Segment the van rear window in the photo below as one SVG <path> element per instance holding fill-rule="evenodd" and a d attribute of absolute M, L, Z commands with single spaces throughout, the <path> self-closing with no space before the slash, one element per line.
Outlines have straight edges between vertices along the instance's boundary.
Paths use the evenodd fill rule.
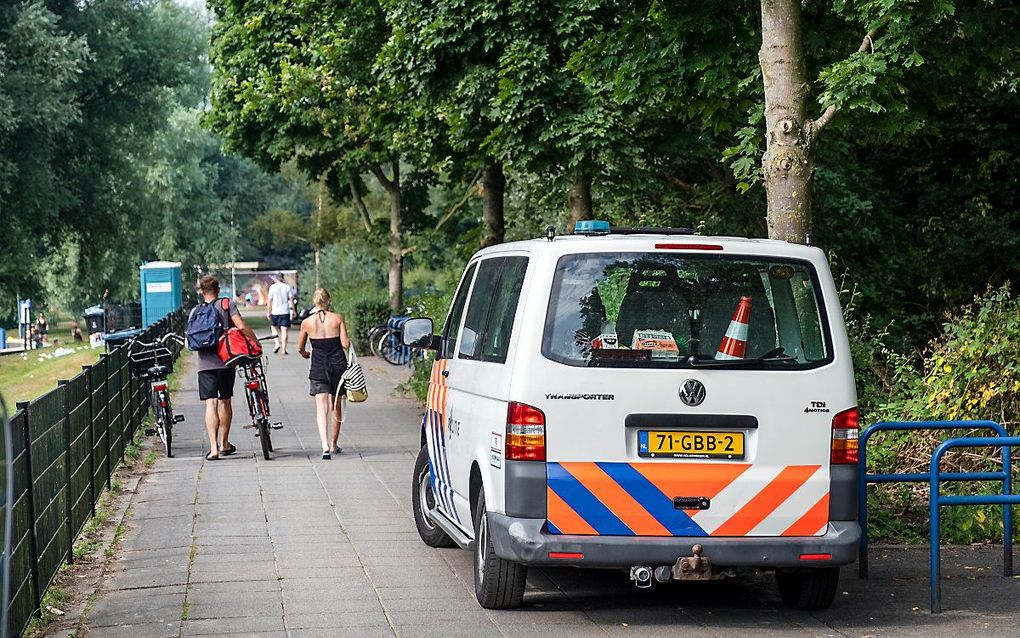
<path fill-rule="evenodd" d="M 831 340 L 814 269 L 808 262 L 727 256 L 650 253 L 594 253 L 563 256 L 557 263 L 541 351 L 547 358 L 570 365 L 608 367 L 687 367 L 728 365 L 741 369 L 799 369 L 818 365 L 831 359 Z"/>

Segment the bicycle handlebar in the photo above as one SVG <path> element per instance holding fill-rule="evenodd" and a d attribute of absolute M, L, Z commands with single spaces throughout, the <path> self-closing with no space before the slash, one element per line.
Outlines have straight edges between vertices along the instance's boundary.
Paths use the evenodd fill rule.
<path fill-rule="evenodd" d="M 175 333 L 170 332 L 153 342 L 145 342 L 141 341 L 136 338 L 131 340 L 132 347 L 137 346 L 148 348 L 152 348 L 161 345 L 169 339 L 176 341 L 180 345 L 184 346 L 185 342 L 183 337 Z"/>

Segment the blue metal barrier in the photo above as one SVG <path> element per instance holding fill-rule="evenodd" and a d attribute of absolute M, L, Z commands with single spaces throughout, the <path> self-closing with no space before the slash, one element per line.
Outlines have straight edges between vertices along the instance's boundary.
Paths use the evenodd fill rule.
<path fill-rule="evenodd" d="M 868 578 L 868 529 L 867 484 L 874 483 L 915 482 L 930 482 L 931 472 L 892 474 L 867 474 L 867 443 L 874 434 L 884 431 L 925 430 L 977 429 L 993 430 L 1001 437 L 1008 437 L 1008 432 L 1003 426 L 993 421 L 980 420 L 978 421 L 931 421 L 909 422 L 879 422 L 867 427 L 860 433 L 859 448 L 858 516 L 861 529 L 861 539 L 859 549 L 859 578 Z M 948 473 L 941 476 L 946 480 L 1004 480 L 1003 472 L 988 472 L 986 473 Z M 1004 523 L 1011 522 L 1012 512 L 1004 512 Z M 1008 451 L 1003 449 L 1003 460 L 1008 468 Z"/>
<path fill-rule="evenodd" d="M 926 482 L 930 484 L 930 512 L 929 531 L 931 547 L 931 601 L 932 613 L 939 613 L 941 609 L 939 545 L 939 508 L 944 505 L 967 505 L 996 504 L 1003 505 L 1003 572 L 1005 576 L 1013 576 L 1013 543 L 1012 504 L 1020 504 L 1020 495 L 1012 495 L 1011 472 L 1011 447 L 1020 446 L 1020 438 L 1009 437 L 1007 429 L 992 420 L 964 421 L 878 422 L 864 429 L 860 434 L 859 451 L 858 515 L 861 528 L 861 539 L 859 549 L 859 574 L 861 578 L 868 578 L 868 530 L 867 487 L 868 483 Z M 952 429 L 982 429 L 994 431 L 998 436 L 990 437 L 967 437 L 948 440 L 940 444 L 933 453 L 928 473 L 867 474 L 867 443 L 874 434 L 883 431 L 930 430 L 948 430 Z M 941 472 L 939 465 L 947 450 L 957 447 L 1002 447 L 1002 470 L 990 472 Z M 990 481 L 1003 481 L 1003 495 L 941 496 L 939 488 L 941 481 Z"/>
<path fill-rule="evenodd" d="M 949 440 L 940 444 L 932 454 L 930 477 L 930 541 L 931 545 L 930 568 L 930 600 L 932 613 L 941 613 L 940 510 L 941 506 L 962 505 L 1001 505 L 1003 510 L 1003 562 L 1003 575 L 1010 578 L 1013 574 L 1012 546 L 1013 542 L 1012 505 L 1020 505 L 1020 495 L 1013 495 L 1011 487 L 1011 463 L 1010 452 L 1011 446 L 1020 446 L 1020 437 L 967 437 Z M 963 447 L 1001 447 L 1003 452 L 1003 494 L 979 495 L 954 495 L 942 496 L 940 492 L 940 480 L 953 473 L 942 474 L 940 467 L 941 459 L 951 449 Z"/>

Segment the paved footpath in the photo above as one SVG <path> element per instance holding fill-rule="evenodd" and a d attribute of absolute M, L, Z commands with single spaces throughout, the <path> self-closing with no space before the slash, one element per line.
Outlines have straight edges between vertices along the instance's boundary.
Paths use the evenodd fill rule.
<path fill-rule="evenodd" d="M 999 549 L 946 549 L 944 615 L 933 617 L 927 613 L 926 549 L 876 549 L 871 581 L 858 581 L 855 568 L 844 570 L 840 594 L 830 610 L 816 615 L 783 609 L 770 578 L 676 585 L 638 591 L 618 571 L 531 570 L 523 609 L 501 612 L 484 611 L 474 602 L 470 553 L 455 549 L 432 550 L 418 540 L 410 512 L 410 476 L 419 439 L 420 410 L 416 402 L 396 395 L 394 388 L 406 371 L 365 358 L 371 395 L 368 403 L 352 407 L 341 438 L 344 455 L 321 461 L 312 402 L 307 395 L 306 362 L 293 353 L 286 357 L 271 355 L 267 366 L 274 416 L 287 427 L 274 432 L 275 459 L 264 462 L 252 430 L 242 429 L 243 415 L 236 415 L 232 438 L 239 454 L 214 462 L 203 461 L 205 436 L 194 376 L 189 374 L 175 398 L 187 421 L 175 430 L 176 457 L 159 459 L 132 500 L 127 533 L 87 619 L 88 635 L 113 638 L 212 635 L 251 636 L 662 636 L 825 636 L 1016 636 L 1020 612 L 1020 578 L 1004 579 L 999 574 Z"/>

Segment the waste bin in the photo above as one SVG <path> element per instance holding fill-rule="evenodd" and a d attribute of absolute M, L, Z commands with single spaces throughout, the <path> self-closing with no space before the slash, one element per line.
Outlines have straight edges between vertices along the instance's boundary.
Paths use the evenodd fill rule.
<path fill-rule="evenodd" d="M 103 333 L 106 329 L 105 312 L 101 306 L 93 306 L 85 310 L 83 314 L 88 334 Z"/>
<path fill-rule="evenodd" d="M 133 328 L 109 333 L 104 336 L 107 347 L 111 350 L 121 345 L 127 341 L 135 337 L 141 333 L 143 329 Z"/>

